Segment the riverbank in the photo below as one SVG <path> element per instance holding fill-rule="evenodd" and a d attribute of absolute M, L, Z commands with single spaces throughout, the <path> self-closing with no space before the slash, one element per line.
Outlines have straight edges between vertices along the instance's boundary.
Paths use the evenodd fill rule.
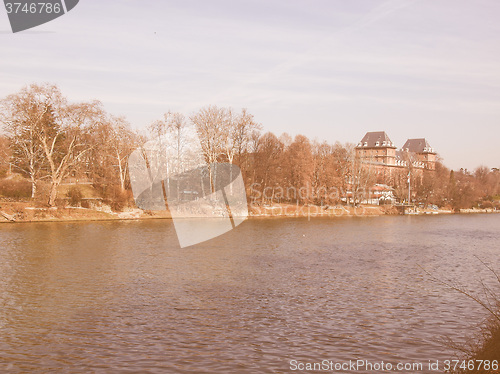
<path fill-rule="evenodd" d="M 397 210 L 391 206 L 371 206 L 363 205 L 355 207 L 353 206 L 343 206 L 339 205 L 335 206 L 299 205 L 293 204 L 258 205 L 250 204 L 249 209 L 249 215 L 256 217 L 331 217 L 354 216 L 367 216 L 394 215 L 398 214 Z"/>
<path fill-rule="evenodd" d="M 172 219 L 169 211 L 146 211 L 139 209 L 130 208 L 120 212 L 114 212 L 107 206 L 92 208 L 70 207 L 34 207 L 28 202 L 0 202 L 0 223 L 29 222 L 90 221 L 129 220 L 160 219 Z M 306 217 L 310 218 L 319 217 L 370 217 L 401 214 L 396 207 L 389 205 L 376 206 L 372 205 L 348 206 L 328 206 L 281 204 L 275 204 L 271 206 L 260 206 L 250 204 L 249 209 L 249 217 L 261 218 L 280 217 Z M 420 209 L 414 214 L 423 215 L 446 214 L 453 214 L 452 210 L 442 209 L 438 210 Z M 478 213 L 500 213 L 491 209 L 471 209 L 459 211 L 463 214 Z"/>
<path fill-rule="evenodd" d="M 145 211 L 138 209 L 128 209 L 122 212 L 114 212 L 107 206 L 96 208 L 66 207 L 53 207 L 49 208 L 43 207 L 33 207 L 27 202 L 0 202 L 0 223 L 46 222 L 84 221 L 96 221 L 150 219 L 171 219 L 171 214 L 167 211 Z"/>
<path fill-rule="evenodd" d="M 348 206 L 339 205 L 333 206 L 301 205 L 287 204 L 259 205 L 251 205 L 249 207 L 249 215 L 257 217 L 337 217 L 372 216 L 395 215 L 402 215 L 404 211 L 393 205 L 370 205 Z M 405 214 L 420 215 L 449 214 L 455 213 L 450 209 L 432 209 L 416 208 Z M 460 213 L 490 213 L 490 211 L 482 210 L 473 210 Z"/>

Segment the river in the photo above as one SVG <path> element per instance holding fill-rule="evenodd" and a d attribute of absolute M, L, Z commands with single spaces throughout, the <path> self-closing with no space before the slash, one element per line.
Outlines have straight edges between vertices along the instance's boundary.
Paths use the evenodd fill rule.
<path fill-rule="evenodd" d="M 192 247 L 179 248 L 172 222 L 165 220 L 58 223 L 4 224 L 0 228 L 0 372 L 123 373 L 250 373 L 291 372 L 290 360 L 305 362 L 363 360 L 394 362 L 424 362 L 455 358 L 456 351 L 442 343 L 447 337 L 460 344 L 473 335 L 486 314 L 476 303 L 430 279 L 423 269 L 443 280 L 456 281 L 476 291 L 481 291 L 480 281 L 498 288 L 496 281 L 476 256 L 500 270 L 500 215 L 399 216 L 342 218 L 251 219 L 225 235 Z"/>

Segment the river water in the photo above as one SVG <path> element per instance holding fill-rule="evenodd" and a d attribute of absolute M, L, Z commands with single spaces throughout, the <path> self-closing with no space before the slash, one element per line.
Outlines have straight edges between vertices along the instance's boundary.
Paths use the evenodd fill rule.
<path fill-rule="evenodd" d="M 442 343 L 447 337 L 459 343 L 474 335 L 486 312 L 465 297 L 431 280 L 423 269 L 441 279 L 458 282 L 476 291 L 481 291 L 480 281 L 498 289 L 498 283 L 475 255 L 500 270 L 500 215 L 470 215 L 316 219 L 250 219 L 228 234 L 196 246 L 180 249 L 170 220 L 61 223 L 6 224 L 0 225 L 0 372 L 83 373 L 95 372 L 166 373 L 248 373 L 291 372 L 290 360 L 305 362 L 363 360 L 393 362 L 423 362 L 455 358 L 456 351 Z"/>

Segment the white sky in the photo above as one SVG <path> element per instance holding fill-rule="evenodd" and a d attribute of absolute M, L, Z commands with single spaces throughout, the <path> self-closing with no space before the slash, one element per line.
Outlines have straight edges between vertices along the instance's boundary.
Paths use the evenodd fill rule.
<path fill-rule="evenodd" d="M 16 34 L 11 33 L 6 12 L 0 8 L 0 97 L 17 92 L 22 86 L 34 82 L 56 83 L 71 101 L 100 99 L 110 113 L 126 116 L 135 128 L 143 128 L 168 110 L 181 111 L 188 115 L 203 106 L 211 104 L 236 108 L 246 107 L 264 127 L 265 131 L 295 135 L 301 133 L 312 139 L 358 143 L 366 131 L 385 130 L 400 148 L 407 138 L 426 137 L 449 167 L 472 169 L 482 164 L 492 167 L 500 167 L 500 1 L 432 0 L 395 0 L 237 1 L 80 0 L 79 4 L 68 14 L 42 26 Z"/>

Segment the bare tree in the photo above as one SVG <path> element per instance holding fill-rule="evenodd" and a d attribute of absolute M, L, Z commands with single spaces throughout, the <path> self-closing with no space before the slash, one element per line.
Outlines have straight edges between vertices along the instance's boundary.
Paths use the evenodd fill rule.
<path fill-rule="evenodd" d="M 103 113 L 100 102 L 94 101 L 95 102 L 66 105 L 62 106 L 57 114 L 54 118 L 54 123 L 46 123 L 40 130 L 39 136 L 44 152 L 45 156 L 50 167 L 50 176 L 51 184 L 48 202 L 48 205 L 53 206 L 57 197 L 57 190 L 63 179 L 68 175 L 69 171 L 81 161 L 83 157 L 91 148 L 90 138 L 92 129 L 95 125 L 103 120 Z"/>
<path fill-rule="evenodd" d="M 291 136 L 287 133 L 285 132 L 280 135 L 278 139 L 283 144 L 285 148 L 287 148 L 292 144 L 293 140 Z"/>
<path fill-rule="evenodd" d="M 282 178 L 282 170 L 280 166 L 282 161 L 283 151 L 283 145 L 274 134 L 268 132 L 261 137 L 259 141 L 258 149 L 256 153 L 256 162 L 254 166 L 256 174 L 256 178 L 259 184 L 262 200 L 267 199 L 273 200 L 277 191 L 278 188 L 284 186 L 279 186 Z M 271 197 L 265 192 L 271 188 Z M 283 193 L 279 195 L 282 197 Z"/>
<path fill-rule="evenodd" d="M 350 172 L 351 168 L 352 148 L 353 147 L 348 144 L 344 146 L 341 143 L 337 142 L 333 145 L 333 155 L 332 153 L 333 160 L 333 168 L 332 172 L 335 175 L 334 180 L 334 186 L 338 188 L 337 193 L 334 197 L 335 203 L 342 199 L 342 196 L 345 196 L 347 200 L 346 194 L 349 184 Z"/>
<path fill-rule="evenodd" d="M 319 143 L 315 140 L 312 144 L 314 163 L 314 167 L 312 183 L 313 193 L 317 203 L 322 203 L 328 200 L 328 190 L 333 184 L 334 177 L 333 158 L 333 147 L 326 142 Z"/>
<path fill-rule="evenodd" d="M 32 186 L 32 198 L 35 197 L 38 182 L 42 176 L 42 171 L 47 165 L 45 156 L 42 145 L 40 141 L 40 130 L 52 120 L 53 113 L 52 112 L 58 104 L 62 103 L 62 97 L 56 86 L 47 85 L 38 85 L 34 84 L 28 87 L 24 87 L 19 93 L 10 95 L 0 102 L 0 120 L 7 135 L 9 140 L 12 153 L 12 165 L 19 171 L 30 179 Z"/>
<path fill-rule="evenodd" d="M 168 111 L 162 120 L 157 120 L 150 125 L 148 129 L 155 142 L 158 154 L 158 161 L 161 165 L 162 183 L 166 195 L 170 195 L 170 179 L 174 176 L 196 167 L 202 162 L 201 155 L 200 146 L 194 126 L 190 124 L 182 113 Z M 177 187 L 177 196 L 180 196 L 180 183 L 174 183 Z"/>
<path fill-rule="evenodd" d="M 348 179 L 352 195 L 352 201 L 354 205 L 358 205 L 362 200 L 368 196 L 368 188 L 374 184 L 375 180 L 375 170 L 372 162 L 363 162 L 356 154 L 354 144 L 347 144 L 346 147 L 348 151 L 349 159 L 349 168 Z"/>
<path fill-rule="evenodd" d="M 233 124 L 231 133 L 233 145 L 240 165 L 242 164 L 242 158 L 244 153 L 248 152 L 249 148 L 251 144 L 254 133 L 260 135 L 260 131 L 262 128 L 261 124 L 256 122 L 253 115 L 249 113 L 246 108 L 243 108 L 240 114 L 236 116 L 235 120 Z"/>
<path fill-rule="evenodd" d="M 312 153 L 312 148 L 308 138 L 302 135 L 297 135 L 286 151 L 286 155 L 284 159 L 286 163 L 286 167 L 288 183 L 295 190 L 295 200 L 306 203 L 310 202 L 312 185 L 312 181 L 314 169 L 314 161 Z"/>
<path fill-rule="evenodd" d="M 172 141 L 173 151 L 174 155 L 173 172 L 177 173 L 181 173 L 191 168 L 197 167 L 200 161 L 199 156 L 199 141 L 196 136 L 196 130 L 187 121 L 185 117 L 182 113 L 174 112 L 169 112 L 165 114 L 165 120 L 166 128 Z"/>
<path fill-rule="evenodd" d="M 137 146 L 138 136 L 136 133 L 131 130 L 130 125 L 123 117 L 110 116 L 107 120 L 109 128 L 109 139 L 107 143 L 107 156 L 111 159 L 113 164 L 112 166 L 117 169 L 121 191 L 124 191 L 126 187 L 127 167 L 128 157 Z"/>
<path fill-rule="evenodd" d="M 190 118 L 196 129 L 200 142 L 202 151 L 209 169 L 210 181 L 212 192 L 215 192 L 215 186 L 212 173 L 212 165 L 218 161 L 221 156 L 225 154 L 224 141 L 226 136 L 228 117 L 227 110 L 216 106 L 209 106 L 200 110 Z"/>
<path fill-rule="evenodd" d="M 0 175 L 5 175 L 10 168 L 11 150 L 10 152 L 9 142 L 7 138 L 1 135 L 0 136 Z"/>
<path fill-rule="evenodd" d="M 48 205 L 54 205 L 58 187 L 71 168 L 75 166 L 89 149 L 88 137 L 90 136 L 90 130 L 102 117 L 101 103 L 97 102 L 74 104 L 68 104 L 66 99 L 61 93 L 57 86 L 48 84 L 33 84 L 22 89 L 19 93 L 8 96 L 2 103 L 2 122 L 11 140 L 16 155 L 15 164 L 22 168 L 29 176 L 33 186 L 32 193 L 34 197 L 41 170 L 47 169 L 46 174 L 51 183 Z"/>
<path fill-rule="evenodd" d="M 239 163 L 242 173 L 243 177 L 246 182 L 247 186 L 252 186 L 256 181 L 256 170 L 258 163 L 257 158 L 259 143 L 261 136 L 259 130 L 254 130 L 250 133 L 246 151 L 243 153 L 244 155 L 243 159 L 240 158 Z"/>

